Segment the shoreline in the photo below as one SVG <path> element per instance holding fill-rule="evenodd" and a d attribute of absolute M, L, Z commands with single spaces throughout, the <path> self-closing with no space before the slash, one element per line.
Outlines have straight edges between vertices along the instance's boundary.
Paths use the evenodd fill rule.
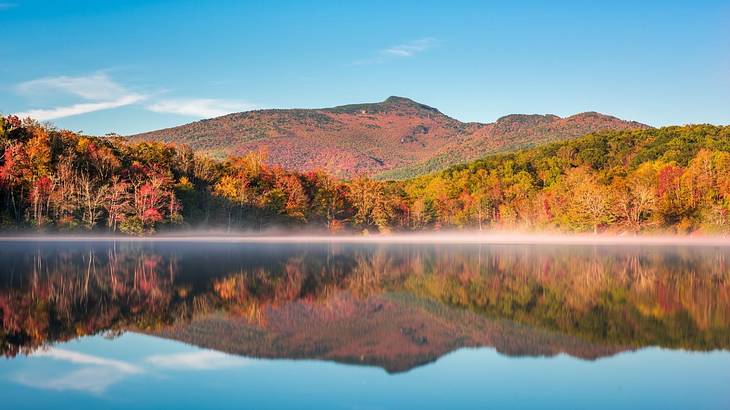
<path fill-rule="evenodd" d="M 0 242 L 111 242 L 210 243 L 273 244 L 323 244 L 327 243 L 360 244 L 439 244 L 448 245 L 455 244 L 518 245 L 599 245 L 616 246 L 631 245 L 670 246 L 674 245 L 685 246 L 717 246 L 730 247 L 730 236 L 643 235 L 572 234 L 541 234 L 503 233 L 492 232 L 490 233 L 443 233 L 344 235 L 260 235 L 194 234 L 162 235 L 138 237 L 130 236 L 80 235 L 26 235 L 0 236 Z"/>

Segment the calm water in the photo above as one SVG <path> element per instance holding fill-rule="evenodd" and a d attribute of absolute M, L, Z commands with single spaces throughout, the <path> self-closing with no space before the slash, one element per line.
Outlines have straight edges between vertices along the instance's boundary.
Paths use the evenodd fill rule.
<path fill-rule="evenodd" d="M 138 243 L 0 242 L 0 351 L 0 404 L 7 409 L 201 408 L 304 409 L 582 408 L 730 409 L 730 248 L 513 245 L 397 245 Z"/>

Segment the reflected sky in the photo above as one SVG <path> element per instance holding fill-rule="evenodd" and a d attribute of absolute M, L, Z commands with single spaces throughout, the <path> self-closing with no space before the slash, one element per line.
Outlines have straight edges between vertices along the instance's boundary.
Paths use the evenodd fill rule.
<path fill-rule="evenodd" d="M 487 348 L 457 350 L 428 365 L 401 374 L 391 375 L 379 368 L 306 360 L 268 360 L 236 357 L 144 335 L 128 333 L 114 340 L 94 336 L 62 344 L 45 353 L 3 362 L 0 368 L 0 397 L 6 408 L 190 408 L 246 408 L 269 409 L 292 408 L 352 409 L 453 408 L 581 408 L 724 409 L 730 406 L 728 391 L 730 354 L 726 352 L 695 353 L 649 348 L 591 362 L 562 355 L 550 358 L 509 358 Z"/>
<path fill-rule="evenodd" d="M 5 408 L 151 408 L 257 408 L 390 409 L 413 408 L 575 408 L 730 409 L 730 259 L 726 247 L 500 246 L 277 244 L 39 243 L 5 243 L 0 250 L 0 352 L 0 400 Z"/>

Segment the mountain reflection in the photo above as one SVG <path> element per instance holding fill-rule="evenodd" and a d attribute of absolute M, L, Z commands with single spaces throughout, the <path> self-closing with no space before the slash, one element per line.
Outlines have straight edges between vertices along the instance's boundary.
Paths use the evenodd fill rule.
<path fill-rule="evenodd" d="M 698 247 L 496 246 L 398 245 L 286 245 L 146 243 L 5 243 L 0 249 L 0 349 L 6 357 L 29 353 L 45 345 L 102 332 L 113 335 L 128 331 L 151 334 L 229 353 L 268 358 L 310 358 L 376 365 L 393 372 L 408 370 L 462 347 L 490 346 L 508 355 L 552 355 L 563 353 L 590 360 L 625 350 L 651 346 L 705 351 L 730 348 L 730 267 L 727 249 Z"/>

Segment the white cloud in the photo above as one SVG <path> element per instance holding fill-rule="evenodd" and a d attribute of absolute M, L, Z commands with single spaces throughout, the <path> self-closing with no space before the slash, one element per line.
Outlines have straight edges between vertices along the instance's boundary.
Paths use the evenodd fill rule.
<path fill-rule="evenodd" d="M 201 371 L 232 368 L 250 365 L 254 361 L 248 358 L 230 355 L 210 350 L 204 350 L 147 356 L 138 365 L 126 361 L 101 357 L 63 349 L 52 348 L 34 352 L 29 356 L 45 358 L 70 363 L 73 367 L 58 371 L 42 366 L 42 371 L 34 370 L 30 367 L 12 376 L 14 382 L 33 388 L 57 391 L 79 391 L 97 395 L 106 392 L 108 388 L 133 376 L 155 374 L 154 369 L 178 371 L 182 370 Z"/>
<path fill-rule="evenodd" d="M 103 366 L 111 368 L 124 373 L 140 373 L 144 371 L 141 368 L 126 362 L 118 360 L 110 359 L 62 349 L 51 348 L 46 350 L 40 350 L 32 354 L 32 356 L 45 357 L 49 357 L 54 359 L 61 360 L 76 364 Z"/>
<path fill-rule="evenodd" d="M 386 54 L 397 57 L 410 57 L 434 47 L 437 43 L 436 39 L 429 37 L 402 44 L 400 44 L 381 51 Z"/>
<path fill-rule="evenodd" d="M 195 370 L 208 370 L 235 367 L 246 365 L 251 363 L 251 359 L 233 356 L 214 351 L 206 350 L 202 351 L 161 355 L 155 355 L 147 357 L 146 362 L 154 366 L 159 367 L 172 369 Z"/>
<path fill-rule="evenodd" d="M 68 76 L 46 77 L 21 83 L 16 86 L 16 91 L 22 95 L 55 94 L 60 93 L 77 97 L 87 101 L 66 106 L 38 109 L 34 109 L 14 114 L 22 118 L 31 117 L 40 121 L 50 120 L 103 110 L 111 109 L 134 104 L 146 99 L 147 95 L 131 92 L 121 85 L 115 82 L 103 72 L 98 72 L 90 75 L 74 77 Z"/>
<path fill-rule="evenodd" d="M 230 113 L 255 109 L 255 105 L 246 102 L 238 101 L 215 99 L 169 99 L 156 102 L 148 106 L 147 109 L 154 112 L 165 113 L 170 113 L 189 116 L 207 118 L 221 116 Z"/>
<path fill-rule="evenodd" d="M 21 118 L 30 117 L 39 121 L 43 121 L 67 117 L 87 113 L 130 105 L 144 100 L 147 97 L 137 94 L 129 94 L 115 100 L 92 103 L 81 103 L 68 106 L 58 107 L 47 109 L 36 109 L 14 114 Z"/>
<path fill-rule="evenodd" d="M 86 393 L 99 394 L 104 393 L 110 386 L 124 380 L 128 375 L 109 368 L 101 367 L 84 367 L 67 373 L 56 376 L 50 376 L 46 373 L 38 374 L 20 374 L 15 377 L 13 381 L 26 386 L 46 390 L 62 391 L 71 390 L 88 392 Z"/>
<path fill-rule="evenodd" d="M 97 72 L 84 76 L 60 76 L 40 78 L 18 84 L 15 89 L 18 94 L 29 97 L 45 96 L 58 94 L 75 97 L 80 102 L 56 107 L 31 109 L 14 114 L 22 118 L 30 117 L 40 121 L 52 120 L 66 117 L 138 104 L 143 101 L 151 99 L 150 95 L 131 91 L 111 78 L 105 72 Z M 230 113 L 254 109 L 256 106 L 243 101 L 206 98 L 180 98 L 158 100 L 149 104 L 145 108 L 150 111 L 161 113 L 170 113 L 201 118 L 216 117 Z"/>
<path fill-rule="evenodd" d="M 112 80 L 104 72 L 98 72 L 88 76 L 71 77 L 69 76 L 46 77 L 21 83 L 16 86 L 16 90 L 22 94 L 37 94 L 58 91 L 78 96 L 88 100 L 99 100 L 114 99 L 129 93 L 125 88 Z"/>
<path fill-rule="evenodd" d="M 380 64 L 395 58 L 406 58 L 414 56 L 438 45 L 438 40 L 432 37 L 426 37 L 409 42 L 400 44 L 384 49 L 378 51 L 375 56 L 368 58 L 355 61 L 349 64 L 355 66 L 359 65 Z"/>
<path fill-rule="evenodd" d="M 64 361 L 81 367 L 68 372 L 50 376 L 46 371 L 40 374 L 30 373 L 22 373 L 15 376 L 13 380 L 23 385 L 40 389 L 62 391 L 68 390 L 83 391 L 94 394 L 101 394 L 110 386 L 121 381 L 130 376 L 143 373 L 144 369 L 127 362 L 60 349 L 51 348 L 51 349 L 34 352 L 32 356 L 49 358 Z"/>

